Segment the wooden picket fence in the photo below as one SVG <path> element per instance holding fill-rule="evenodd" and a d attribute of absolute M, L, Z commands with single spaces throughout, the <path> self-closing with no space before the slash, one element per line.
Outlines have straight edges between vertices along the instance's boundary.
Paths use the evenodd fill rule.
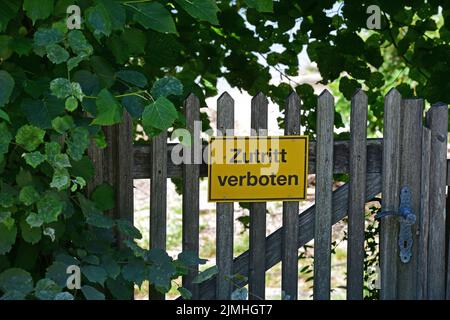
<path fill-rule="evenodd" d="M 281 287 L 285 299 L 298 299 L 298 249 L 314 238 L 314 299 L 330 299 L 332 226 L 348 215 L 347 288 L 347 299 L 363 299 L 365 204 L 382 192 L 384 210 L 398 210 L 400 186 L 409 185 L 413 196 L 413 208 L 417 215 L 417 221 L 413 228 L 413 258 L 409 264 L 401 264 L 398 257 L 398 221 L 396 217 L 383 218 L 380 236 L 382 299 L 433 298 L 442 299 L 450 295 L 450 281 L 446 282 L 448 241 L 446 231 L 446 186 L 450 180 L 447 171 L 447 104 L 434 104 L 427 113 L 426 126 L 422 125 L 423 99 L 403 99 L 396 90 L 391 90 L 385 98 L 384 139 L 367 139 L 368 99 L 362 89 L 356 92 L 351 101 L 350 141 L 334 141 L 334 98 L 326 89 L 318 98 L 317 107 L 316 140 L 309 143 L 309 173 L 316 175 L 315 205 L 300 213 L 298 202 L 283 202 L 282 227 L 266 237 L 266 203 L 252 203 L 250 207 L 250 249 L 237 257 L 233 257 L 233 203 L 217 203 L 216 217 L 217 221 L 216 260 L 219 272 L 216 276 L 201 284 L 191 283 L 199 270 L 193 269 L 183 279 L 183 285 L 191 291 L 194 299 L 230 299 L 233 290 L 248 284 L 249 299 L 265 299 L 265 272 L 278 263 L 282 262 Z M 174 164 L 169 157 L 175 143 L 168 143 L 166 131 L 152 139 L 150 145 L 133 145 L 133 122 L 127 114 L 123 123 L 105 129 L 108 145 L 104 150 L 90 148 L 90 155 L 94 162 L 96 174 L 90 189 L 104 180 L 117 188 L 117 207 L 109 214 L 133 221 L 133 179 L 151 179 L 150 202 L 150 247 L 166 249 L 167 178 L 181 177 L 183 182 L 182 207 L 182 249 L 199 253 L 199 180 L 207 175 L 207 164 Z M 268 99 L 261 93 L 253 98 L 251 104 L 251 128 L 263 135 L 268 131 Z M 301 100 L 293 93 L 287 97 L 285 105 L 285 135 L 300 135 Z M 217 130 L 234 129 L 235 114 L 234 101 L 227 92 L 217 100 Z M 194 121 L 200 120 L 200 104 L 197 97 L 191 93 L 184 102 L 187 129 L 191 132 L 193 145 L 208 146 L 194 130 Z M 349 182 L 333 191 L 333 174 L 349 173 Z M 151 290 L 149 299 L 163 299 L 164 296 Z M 231 282 L 230 277 L 235 274 L 244 276 Z M 191 148 L 191 160 L 195 149 Z"/>

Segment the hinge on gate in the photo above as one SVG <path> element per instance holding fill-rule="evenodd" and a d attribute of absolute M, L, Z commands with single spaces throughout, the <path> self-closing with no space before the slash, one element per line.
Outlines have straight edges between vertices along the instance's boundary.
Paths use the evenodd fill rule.
<path fill-rule="evenodd" d="M 398 243 L 400 250 L 400 259 L 403 263 L 407 263 L 410 261 L 412 254 L 413 237 L 412 236 L 412 226 L 416 221 L 416 216 L 412 208 L 411 201 L 411 194 L 410 189 L 405 185 L 400 192 L 400 205 L 398 211 L 382 211 L 377 214 L 375 218 L 381 218 L 390 215 L 399 216 L 400 221 L 400 227 Z"/>

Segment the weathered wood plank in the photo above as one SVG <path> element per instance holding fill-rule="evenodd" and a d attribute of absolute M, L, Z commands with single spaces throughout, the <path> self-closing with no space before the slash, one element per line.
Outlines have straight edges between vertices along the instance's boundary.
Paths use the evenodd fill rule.
<path fill-rule="evenodd" d="M 232 284 L 231 277 L 233 273 L 233 249 L 234 227 L 234 203 L 216 203 L 216 263 L 218 268 L 216 292 L 216 299 L 223 300 L 231 298 L 232 289 Z M 230 95 L 226 92 L 219 97 L 217 104 L 217 127 L 219 136 L 230 134 L 233 135 L 234 123 L 234 101 Z"/>
<path fill-rule="evenodd" d="M 117 189 L 116 204 L 118 212 L 118 218 L 127 220 L 133 224 L 134 214 L 134 208 L 133 169 L 132 170 L 133 162 L 133 122 L 131 117 L 125 110 L 123 117 L 123 121 L 118 125 L 117 130 L 117 177 L 114 185 Z"/>
<path fill-rule="evenodd" d="M 284 231 L 282 235 L 282 298 L 288 300 L 296 300 L 298 296 L 298 249 L 297 245 L 298 233 L 298 224 L 299 202 L 283 202 L 283 229 Z M 286 100 L 285 115 L 285 135 L 300 135 L 300 100 L 297 94 L 293 91 Z"/>
<path fill-rule="evenodd" d="M 364 274 L 364 253 L 365 207 L 365 194 L 367 153 L 366 155 L 367 117 L 368 101 L 367 96 L 362 90 L 358 90 L 353 96 L 351 101 L 350 144 L 350 179 L 349 186 L 350 190 L 349 199 L 348 226 L 347 278 L 347 299 L 352 300 L 363 300 Z"/>
<path fill-rule="evenodd" d="M 249 241 L 249 250 L 250 254 L 249 267 L 249 300 L 265 300 L 265 248 L 266 226 L 266 202 L 250 203 L 250 218 Z M 252 135 L 267 135 L 268 119 L 268 101 L 264 94 L 260 93 L 252 98 L 251 107 L 251 123 Z"/>
<path fill-rule="evenodd" d="M 201 145 L 200 130 L 196 130 L 196 126 L 195 122 L 199 120 L 199 113 L 200 105 L 199 100 L 195 95 L 190 94 L 185 101 L 184 105 L 186 121 L 186 128 L 191 134 L 191 147 L 185 147 L 183 155 L 184 159 L 183 174 L 182 218 L 183 220 L 182 233 L 182 250 L 194 252 L 198 257 L 199 251 L 199 164 L 195 164 L 195 160 L 198 160 L 197 150 L 196 147 Z M 198 267 L 194 267 L 189 270 L 187 275 L 183 277 L 183 286 L 192 292 L 192 299 L 199 299 L 198 284 L 193 284 L 192 281 L 198 273 Z"/>
<path fill-rule="evenodd" d="M 313 239 L 314 235 L 315 211 L 317 206 L 313 205 L 298 215 L 298 226 L 299 226 L 297 247 L 299 248 Z M 266 271 L 281 261 L 281 243 L 283 228 L 280 228 L 266 238 Z M 332 223 L 334 224 L 341 220 L 346 216 L 348 208 L 348 197 L 349 185 L 345 184 L 333 192 L 333 209 Z M 367 179 L 366 200 L 369 201 L 381 192 L 381 174 L 368 174 Z M 248 277 L 249 250 L 234 259 L 234 272 L 242 275 Z M 200 289 L 201 295 L 201 299 L 213 299 L 215 295 L 215 290 L 216 280 L 214 276 L 213 278 L 201 284 Z M 238 288 L 246 285 L 247 281 L 243 281 L 235 283 Z"/>
<path fill-rule="evenodd" d="M 400 181 L 400 137 L 401 115 L 401 94 L 395 89 L 391 89 L 385 98 L 384 107 L 383 157 L 382 190 L 383 195 L 382 202 L 382 209 L 388 211 L 394 211 L 398 210 L 399 203 Z M 381 283 L 381 290 L 380 295 L 382 300 L 391 300 L 396 298 L 397 292 L 397 288 L 396 284 L 397 280 L 398 240 L 398 217 L 387 216 L 381 219 L 380 232 L 380 261 Z"/>
<path fill-rule="evenodd" d="M 421 183 L 420 179 L 421 163 L 422 128 L 423 112 L 423 99 L 403 99 L 401 109 L 401 141 L 400 180 L 400 189 L 404 186 L 409 186 L 411 193 L 411 203 L 413 211 L 416 213 L 417 220 L 421 220 L 420 213 L 420 199 Z M 397 299 L 417 299 L 417 270 L 418 244 L 419 240 L 416 223 L 411 227 L 413 240 L 411 261 L 405 264 L 397 257 Z"/>
<path fill-rule="evenodd" d="M 430 207 L 428 265 L 428 298 L 433 300 L 440 299 L 445 299 L 445 294 L 446 286 L 445 281 L 446 277 L 445 272 L 445 260 L 446 250 L 445 235 L 446 205 L 445 201 L 446 187 L 446 178 L 445 176 L 446 168 L 448 129 L 448 106 L 443 103 L 438 103 L 431 106 L 427 114 L 428 126 L 431 131 L 431 153 L 432 155 L 430 164 L 432 169 L 430 172 Z"/>
<path fill-rule="evenodd" d="M 135 145 L 134 150 L 134 179 L 149 179 L 151 174 L 150 160 L 151 154 L 150 146 L 146 145 Z M 341 141 L 335 141 L 333 152 L 334 156 L 333 163 L 333 173 L 349 173 L 349 154 L 350 142 L 346 140 Z M 367 139 L 367 173 L 381 173 L 382 151 L 382 139 L 372 139 Z M 168 178 L 181 177 L 182 175 L 182 165 L 174 165 L 170 159 L 170 155 L 176 144 L 174 143 L 168 143 L 168 161 L 167 166 L 168 174 Z M 309 141 L 309 155 L 308 174 L 316 174 L 316 141 Z M 207 177 L 207 163 L 202 163 L 200 167 L 200 173 L 201 177 Z M 203 148 L 206 148 L 207 144 L 203 144 Z M 448 175 L 450 176 L 450 171 Z"/>
<path fill-rule="evenodd" d="M 330 298 L 331 252 L 332 209 L 333 168 L 332 170 L 333 158 L 333 151 L 334 107 L 334 97 L 326 90 L 318 97 L 317 116 L 317 122 L 316 126 L 317 130 L 316 158 L 316 209 L 315 222 L 314 245 L 314 279 L 313 298 L 319 300 L 327 300 Z"/>
<path fill-rule="evenodd" d="M 167 214 L 167 132 L 163 131 L 160 135 L 153 137 L 151 142 L 152 154 L 151 161 L 152 171 L 150 183 L 150 248 L 155 249 L 156 248 L 166 250 Z M 152 300 L 163 300 L 165 296 L 157 291 L 153 288 L 150 288 L 149 297 Z"/>
<path fill-rule="evenodd" d="M 422 139 L 422 157 L 421 180 L 421 199 L 420 220 L 418 220 L 419 239 L 418 250 L 418 269 L 417 292 L 417 298 L 421 300 L 427 299 L 427 281 L 428 273 L 427 269 L 428 249 L 429 225 L 429 202 L 430 170 L 431 148 L 431 130 L 423 126 Z"/>

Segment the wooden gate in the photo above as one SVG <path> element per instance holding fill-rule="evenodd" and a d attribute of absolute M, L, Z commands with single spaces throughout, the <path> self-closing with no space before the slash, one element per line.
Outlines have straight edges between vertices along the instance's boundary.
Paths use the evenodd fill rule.
<path fill-rule="evenodd" d="M 347 286 L 347 299 L 363 299 L 364 237 L 365 203 L 382 192 L 383 211 L 398 212 L 400 204 L 400 190 L 407 186 L 411 196 L 411 208 L 417 219 L 412 226 L 412 254 L 409 263 L 401 263 L 399 255 L 399 216 L 391 215 L 381 218 L 380 251 L 382 299 L 443 299 L 450 296 L 450 281 L 446 281 L 448 241 L 446 234 L 446 185 L 449 180 L 447 172 L 447 132 L 448 114 L 447 105 L 440 103 L 433 105 L 428 111 L 423 126 L 423 99 L 403 99 L 395 88 L 385 96 L 384 139 L 366 139 L 368 106 L 367 95 L 361 90 L 356 92 L 351 100 L 350 141 L 334 141 L 334 99 L 326 89 L 318 98 L 316 113 L 316 141 L 311 142 L 309 148 L 309 173 L 316 175 L 316 204 L 301 213 L 297 202 L 283 202 L 283 226 L 266 237 L 266 203 L 252 203 L 250 209 L 250 249 L 238 256 L 233 257 L 233 232 L 234 216 L 232 203 L 217 203 L 217 215 L 216 259 L 219 273 L 211 279 L 198 285 L 191 282 L 199 270 L 192 270 L 183 278 L 183 285 L 193 293 L 193 299 L 229 299 L 233 290 L 248 284 L 249 299 L 265 299 L 265 272 L 281 261 L 282 265 L 281 290 L 286 299 L 297 299 L 298 265 L 298 249 L 314 238 L 314 299 L 330 299 L 331 253 L 331 231 L 333 225 L 348 216 Z M 170 157 L 175 144 L 167 142 L 167 134 L 163 133 L 152 139 L 151 145 L 132 145 L 133 126 L 130 117 L 126 115 L 124 123 L 105 130 L 109 147 L 103 150 L 90 149 L 90 155 L 95 164 L 96 177 L 90 188 L 105 180 L 117 189 L 117 205 L 111 215 L 133 220 L 133 179 L 151 179 L 150 220 L 150 247 L 166 249 L 166 192 L 168 178 L 181 177 L 183 181 L 182 228 L 182 249 L 199 253 L 199 179 L 208 175 L 206 164 L 173 164 Z M 285 134 L 294 135 L 300 134 L 301 100 L 293 92 L 285 101 Z M 234 128 L 235 112 L 233 98 L 225 92 L 217 101 L 217 127 L 221 132 Z M 261 92 L 251 100 L 251 128 L 267 132 L 268 114 L 268 100 Z M 194 121 L 199 120 L 200 102 L 192 93 L 184 102 L 187 129 L 191 132 L 194 145 L 206 146 L 202 141 L 199 132 L 194 131 Z M 349 182 L 333 191 L 333 174 L 349 173 Z M 164 299 L 163 295 L 150 291 L 150 299 Z M 232 286 L 229 278 L 235 274 L 243 275 Z M 192 159 L 195 150 L 190 150 Z"/>

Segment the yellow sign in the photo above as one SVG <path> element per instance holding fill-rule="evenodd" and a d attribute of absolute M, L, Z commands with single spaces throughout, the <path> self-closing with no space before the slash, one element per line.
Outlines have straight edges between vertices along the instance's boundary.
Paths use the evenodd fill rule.
<path fill-rule="evenodd" d="M 308 155 L 308 136 L 280 136 L 266 137 L 258 136 L 244 137 L 222 136 L 211 138 L 209 146 L 209 162 L 208 172 L 209 188 L 208 192 L 209 201 L 217 202 L 247 201 L 252 202 L 275 201 L 296 201 L 306 199 Z"/>

